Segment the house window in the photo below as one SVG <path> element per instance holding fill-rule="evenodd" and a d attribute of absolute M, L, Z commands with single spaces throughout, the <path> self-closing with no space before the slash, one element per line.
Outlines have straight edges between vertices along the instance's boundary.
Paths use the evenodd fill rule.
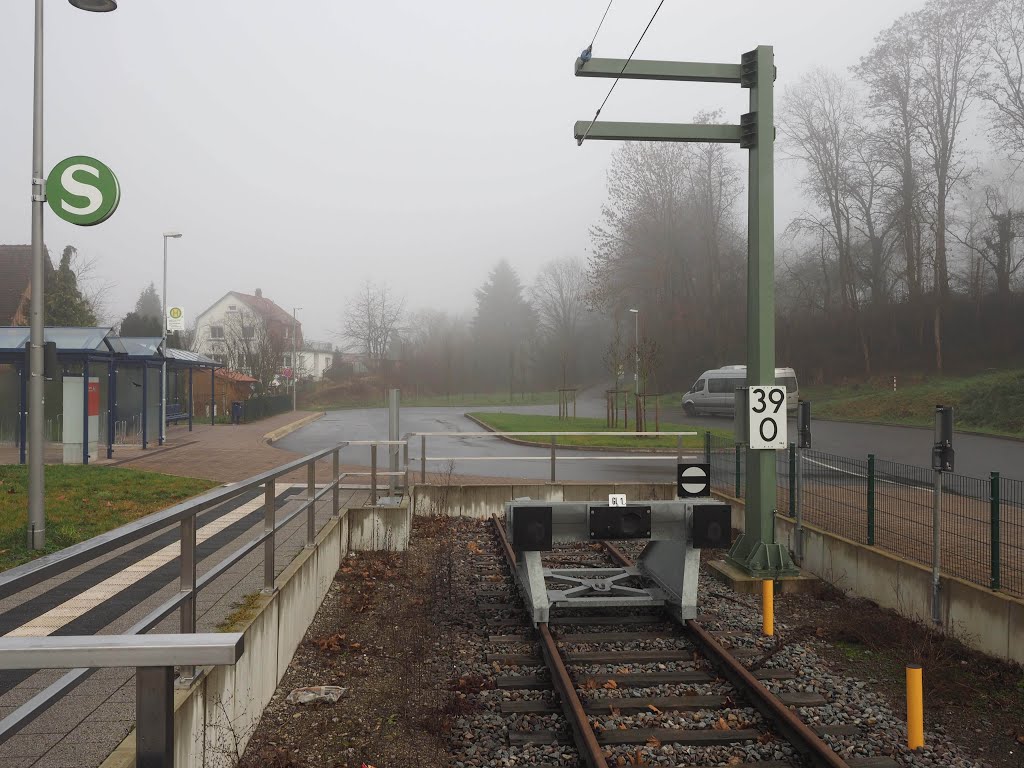
<path fill-rule="evenodd" d="M 283 366 L 286 367 L 291 367 L 291 355 L 286 353 L 283 357 Z"/>
<path fill-rule="evenodd" d="M 211 339 L 224 339 L 224 328 L 221 326 L 210 326 L 210 335 Z"/>
<path fill-rule="evenodd" d="M 219 354 L 212 354 L 210 357 L 222 365 L 227 365 L 227 359 L 225 355 Z"/>
<path fill-rule="evenodd" d="M 250 339 L 254 338 L 254 327 L 250 325 L 242 325 L 242 334 L 244 339 Z"/>
<path fill-rule="evenodd" d="M 232 312 L 237 311 L 237 305 L 232 304 L 228 306 L 228 310 L 226 311 Z"/>

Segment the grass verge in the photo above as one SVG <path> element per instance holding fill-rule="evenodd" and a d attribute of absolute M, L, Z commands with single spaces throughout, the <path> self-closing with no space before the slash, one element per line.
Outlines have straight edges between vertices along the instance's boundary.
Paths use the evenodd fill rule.
<path fill-rule="evenodd" d="M 904 381 L 897 377 L 897 390 L 892 389 L 892 378 L 876 379 L 861 383 L 834 386 L 804 387 L 801 396 L 813 402 L 813 414 L 818 418 L 930 427 L 934 421 L 934 406 L 938 404 L 954 406 L 957 428 L 1002 436 L 1024 437 L 1024 371 L 1011 370 L 985 373 L 967 377 L 935 377 Z"/>
<path fill-rule="evenodd" d="M 30 550 L 27 546 L 28 483 L 26 465 L 2 465 L 0 469 L 0 570 L 4 570 L 87 539 L 190 497 L 217 485 L 214 481 L 112 467 L 51 465 L 45 468 L 46 549 Z"/>
<path fill-rule="evenodd" d="M 677 444 L 677 437 L 642 437 L 632 436 L 629 430 L 608 428 L 602 418 L 582 418 L 560 419 L 556 416 L 478 412 L 469 414 L 497 431 L 512 432 L 611 431 L 621 433 L 621 437 L 614 435 L 588 436 L 560 436 L 557 444 L 585 447 L 647 448 L 658 448 L 675 449 Z M 697 435 L 684 437 L 682 446 L 687 450 L 703 450 L 704 428 L 671 423 L 660 423 L 660 431 L 695 431 Z M 515 438 L 540 445 L 550 445 L 550 439 L 544 436 Z M 729 437 L 733 432 L 725 430 L 711 430 L 712 434 Z"/>

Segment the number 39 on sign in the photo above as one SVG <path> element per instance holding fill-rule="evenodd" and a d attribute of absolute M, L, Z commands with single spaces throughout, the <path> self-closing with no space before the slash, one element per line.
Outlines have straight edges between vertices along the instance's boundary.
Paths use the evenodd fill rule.
<path fill-rule="evenodd" d="M 787 444 L 787 424 L 786 391 L 784 387 L 776 386 L 750 386 L 749 391 L 749 431 L 748 444 L 751 449 L 758 450 L 785 449 Z"/>

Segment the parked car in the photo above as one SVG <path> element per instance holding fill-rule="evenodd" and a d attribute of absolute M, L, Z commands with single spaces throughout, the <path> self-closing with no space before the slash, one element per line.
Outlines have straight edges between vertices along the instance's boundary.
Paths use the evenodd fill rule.
<path fill-rule="evenodd" d="M 687 415 L 692 416 L 702 413 L 733 415 L 735 411 L 735 389 L 746 386 L 746 365 L 731 365 L 705 371 L 682 397 L 681 404 Z M 775 368 L 775 383 L 786 387 L 787 397 L 787 411 L 795 411 L 799 397 L 798 380 L 793 368 Z"/>

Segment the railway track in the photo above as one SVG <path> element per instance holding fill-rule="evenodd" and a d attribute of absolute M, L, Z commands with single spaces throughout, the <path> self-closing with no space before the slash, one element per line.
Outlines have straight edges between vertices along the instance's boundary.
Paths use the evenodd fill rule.
<path fill-rule="evenodd" d="M 711 629 L 694 620 L 681 627 L 664 614 L 648 609 L 565 610 L 534 629 L 519 601 L 512 575 L 515 557 L 497 517 L 492 520 L 493 539 L 485 542 L 475 561 L 477 606 L 487 621 L 486 655 L 495 709 L 502 716 L 507 748 L 497 754 L 473 753 L 458 765 L 556 767 L 752 765 L 756 768 L 896 768 L 899 764 L 888 756 L 842 758 L 826 742 L 847 743 L 862 733 L 859 724 L 808 725 L 793 711 L 811 712 L 830 703 L 818 690 L 798 690 L 799 672 L 773 664 L 770 647 L 763 639 L 725 628 Z M 630 559 L 618 548 L 585 545 L 559 548 L 552 556 L 559 566 L 606 567 L 610 562 L 626 565 Z"/>

